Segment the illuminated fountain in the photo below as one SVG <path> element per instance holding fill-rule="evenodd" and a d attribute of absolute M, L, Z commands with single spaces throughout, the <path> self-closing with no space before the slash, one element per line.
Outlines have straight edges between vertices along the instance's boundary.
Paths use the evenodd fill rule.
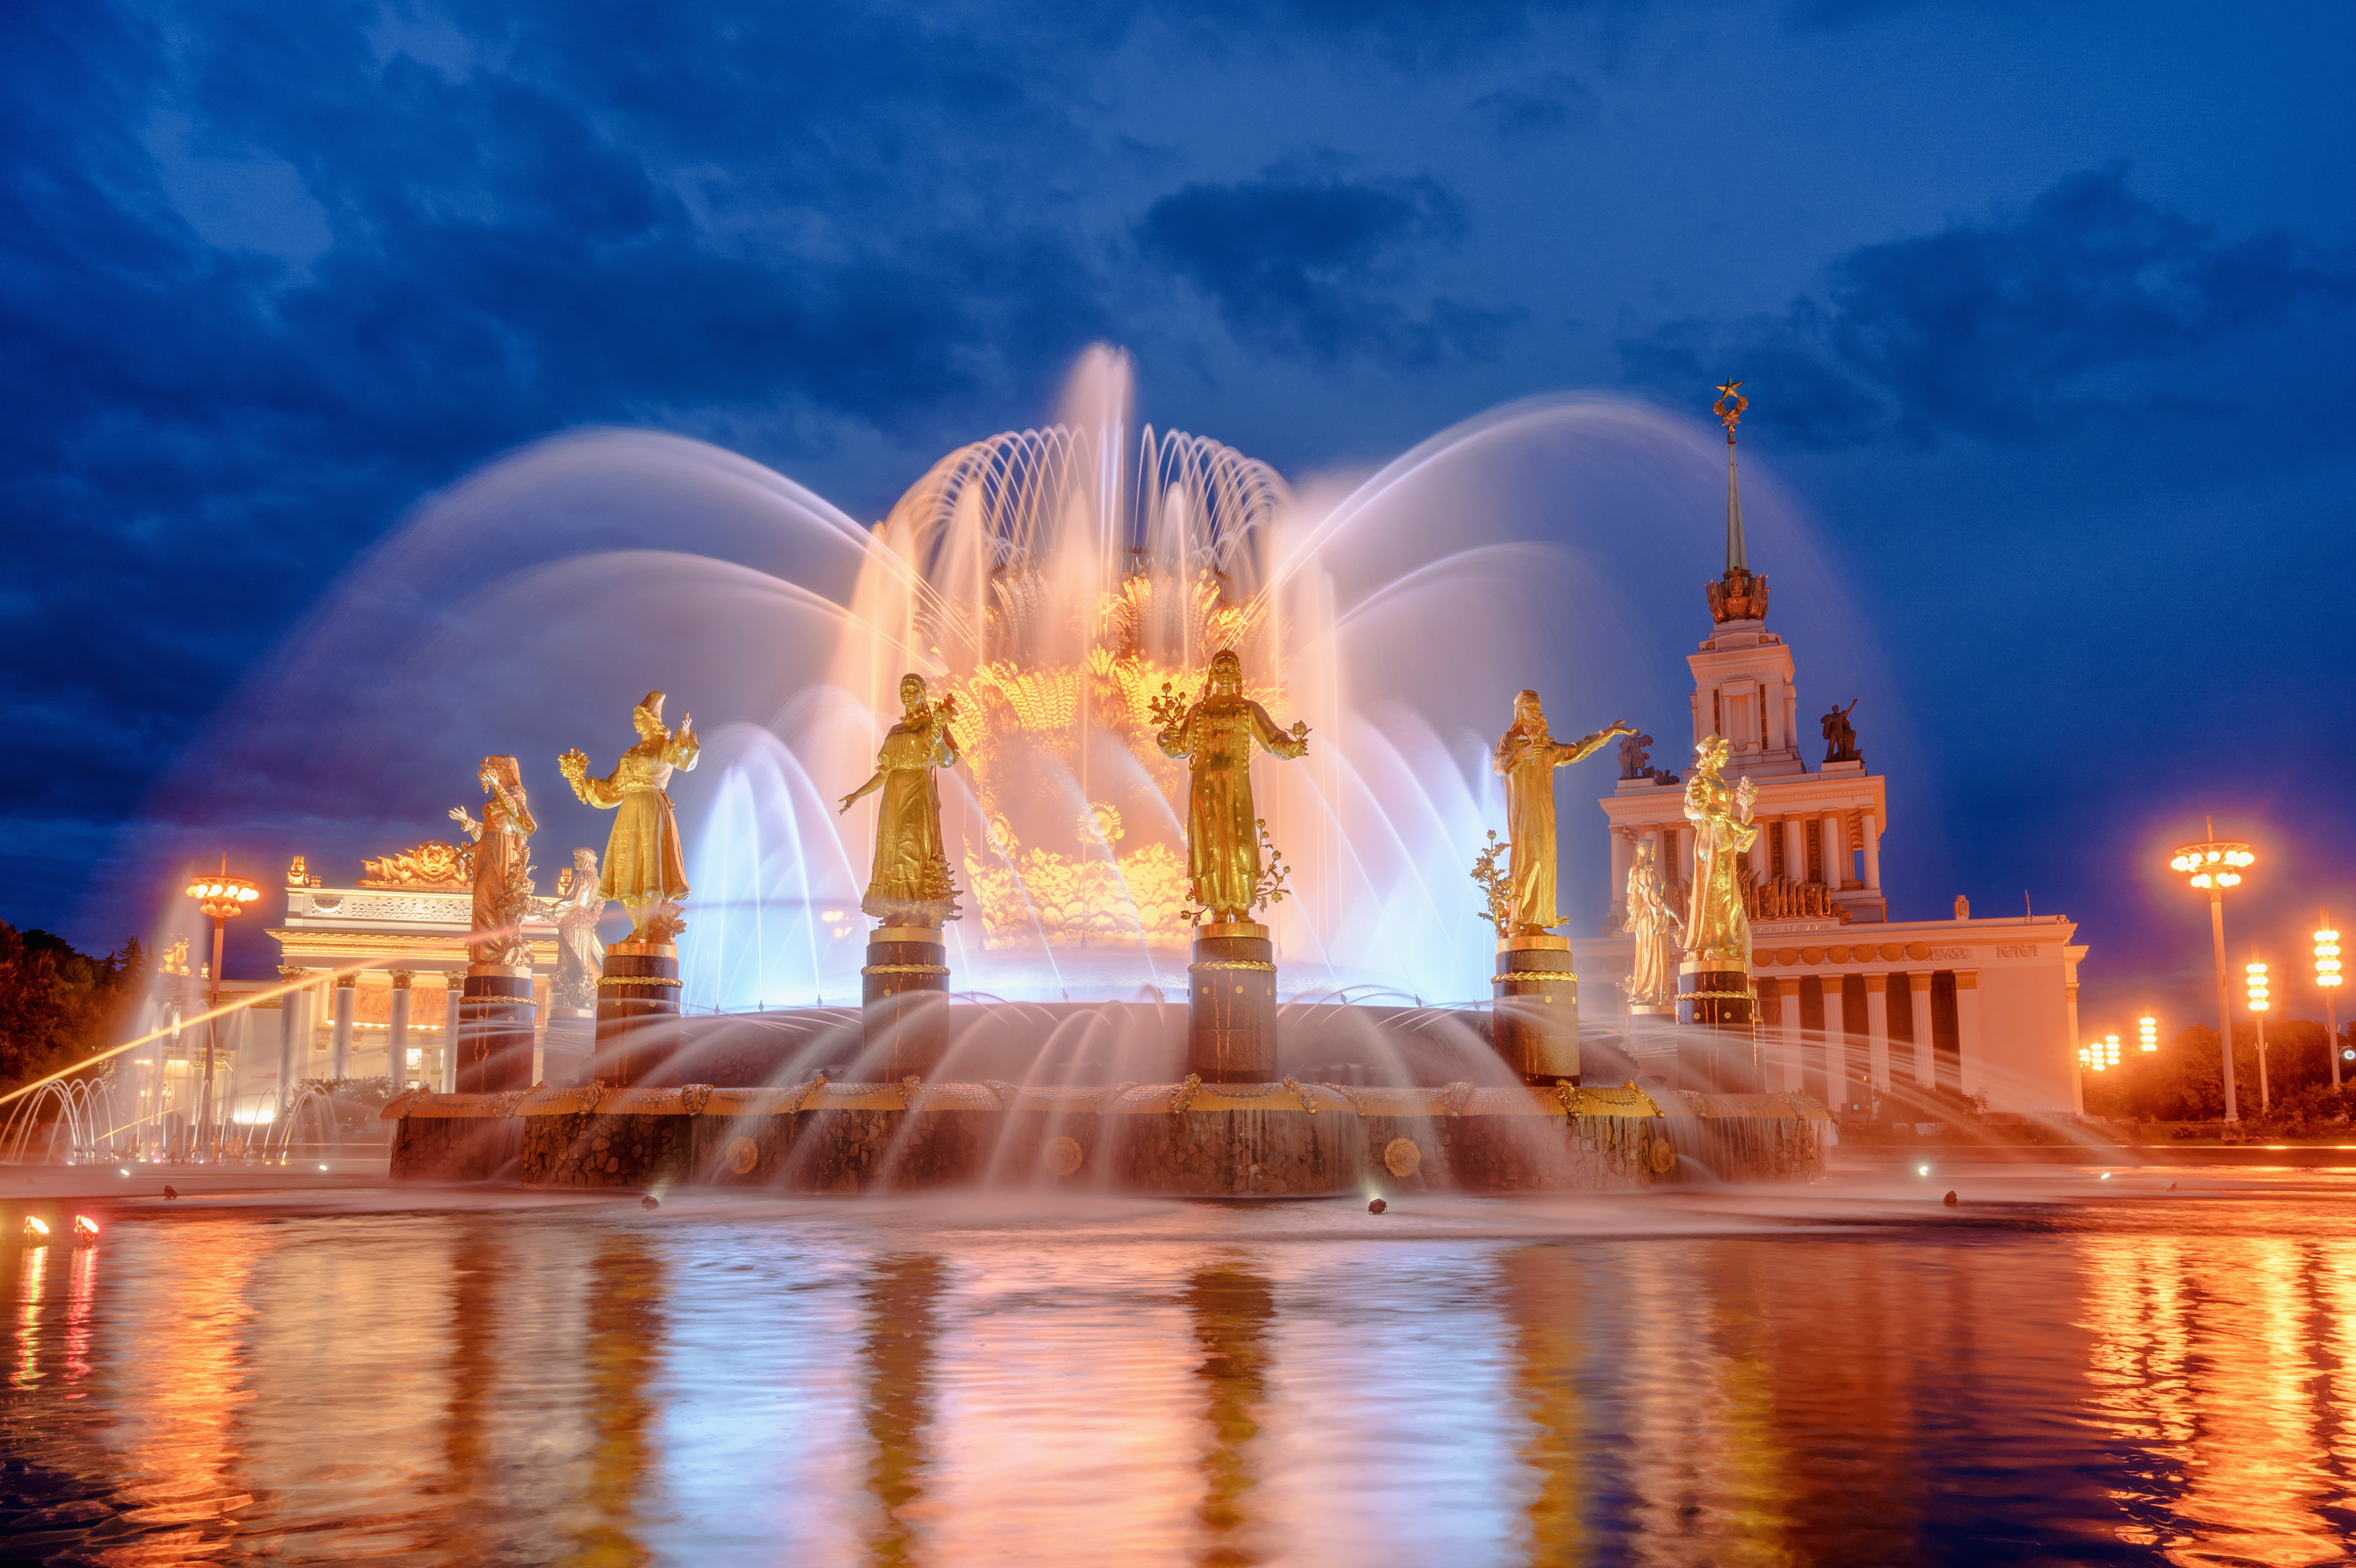
<path fill-rule="evenodd" d="M 1440 456 L 1418 453 L 1347 495 L 1305 505 L 1271 468 L 1214 441 L 1135 424 L 1127 357 L 1097 349 L 1076 371 L 1061 424 L 974 442 L 937 462 L 859 542 L 857 567 L 839 599 L 783 583 L 768 590 L 817 634 L 738 687 L 767 696 L 730 699 L 702 744 L 701 811 L 682 810 L 693 896 L 676 960 L 688 1015 L 626 1026 L 601 994 L 599 1082 L 488 1095 L 403 1097 L 396 1168 L 414 1175 L 487 1176 L 516 1158 L 527 1181 L 629 1187 L 691 1178 L 839 1190 L 1001 1178 L 1177 1191 L 1286 1194 L 1440 1178 L 1478 1187 L 1633 1186 L 1682 1171 L 1709 1148 L 1752 1172 L 1815 1168 L 1814 1122 L 1783 1098 L 1712 1129 L 1663 1111 L 1594 1029 L 1582 1074 L 1568 954 L 1526 969 L 1527 1001 L 1558 1009 L 1547 1071 L 1499 1058 L 1483 995 L 1503 950 L 1465 868 L 1503 802 L 1474 726 L 1564 655 L 1564 623 L 1610 623 L 1532 594 L 1530 558 L 1509 542 L 1458 542 L 1426 475 Z M 1264 851 L 1257 908 L 1202 926 L 1187 873 L 1186 769 L 1162 738 L 1224 650 L 1240 661 L 1243 695 L 1304 726 L 1305 756 L 1252 774 Z M 964 913 L 943 927 L 862 920 L 871 811 L 836 806 L 868 773 L 912 674 L 955 733 L 938 779 L 941 848 Z M 1276 954 L 1264 1070 L 1242 1075 L 1205 1063 L 1199 1020 L 1205 970 L 1269 971 Z M 936 1003 L 921 1029 L 882 1005 Z M 712 714 L 711 695 L 672 680 L 680 702 Z M 1245 941 L 1207 963 L 1196 939 Z"/>

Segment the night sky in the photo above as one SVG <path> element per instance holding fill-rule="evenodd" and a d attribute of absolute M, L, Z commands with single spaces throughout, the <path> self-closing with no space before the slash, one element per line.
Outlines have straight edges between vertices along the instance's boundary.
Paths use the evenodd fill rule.
<path fill-rule="evenodd" d="M 2341 564 L 2356 476 L 2344 368 L 2356 360 L 2356 132 L 2346 107 L 2356 7 L 1795 0 L 1766 5 L 1379 0 L 1099 6 L 541 3 L 123 6 L 94 0 L 16 0 L 0 20 L 0 506 L 9 557 L 0 593 L 10 733 L 0 918 L 104 950 L 146 926 L 178 863 L 140 822 L 240 681 L 411 507 L 520 444 L 585 426 L 649 426 L 738 450 L 870 519 L 953 445 L 1046 417 L 1073 357 L 1099 338 L 1134 353 L 1145 416 L 1225 440 L 1296 477 L 1374 464 L 1505 400 L 1573 388 L 1635 395 L 1702 419 L 1713 381 L 1747 381 L 1746 469 L 1803 507 L 1904 713 L 1857 715 L 1866 749 L 1903 732 L 1885 865 L 1898 918 L 2035 906 L 2079 919 L 2090 1029 L 2150 997 L 2190 1022 L 2210 961 L 2202 910 L 2165 875 L 2166 848 L 2211 814 L 2265 857 L 2229 919 L 2297 973 L 2319 904 L 2356 929 Z M 1804 583 L 1781 575 L 1774 624 L 1797 648 L 1804 704 L 1848 695 L 1811 656 Z M 1697 578 L 1681 567 L 1661 601 L 1705 634 Z M 231 843 L 273 882 L 288 840 Z M 268 946 L 247 935 L 230 972 L 264 972 Z"/>

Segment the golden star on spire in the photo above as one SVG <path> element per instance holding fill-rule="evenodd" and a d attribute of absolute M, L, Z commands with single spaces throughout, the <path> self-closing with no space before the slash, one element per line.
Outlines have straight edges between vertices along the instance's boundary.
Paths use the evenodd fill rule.
<path fill-rule="evenodd" d="M 1713 410 L 1727 429 L 1730 445 L 1734 439 L 1735 427 L 1748 405 L 1748 400 L 1740 394 L 1741 381 L 1730 380 L 1716 388 L 1721 395 L 1713 405 Z"/>

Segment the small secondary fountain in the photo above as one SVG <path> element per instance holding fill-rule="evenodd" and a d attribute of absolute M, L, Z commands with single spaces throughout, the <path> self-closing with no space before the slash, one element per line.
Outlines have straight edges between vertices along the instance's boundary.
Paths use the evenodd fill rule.
<path fill-rule="evenodd" d="M 1591 1030 L 1582 1059 L 1569 955 L 1500 980 L 1494 1005 L 1426 1005 L 1494 963 L 1466 865 L 1495 805 L 1485 763 L 1455 754 L 1426 715 L 1435 702 L 1500 703 L 1527 678 L 1533 618 L 1510 613 L 1511 552 L 1431 550 L 1401 571 L 1396 539 L 1359 529 L 1368 489 L 1324 510 L 1301 506 L 1274 470 L 1212 440 L 1134 425 L 1128 358 L 1099 348 L 1076 371 L 1062 424 L 978 441 L 939 460 L 871 532 L 828 647 L 807 653 L 774 724 L 722 725 L 701 761 L 722 774 L 690 839 L 692 907 L 674 956 L 648 958 L 600 991 L 596 1082 L 530 1086 L 528 1069 L 477 1071 L 470 1093 L 397 1099 L 395 1174 L 628 1187 L 689 1179 L 832 1191 L 1006 1180 L 1204 1194 L 1295 1194 L 1422 1181 L 1492 1189 L 1635 1186 L 1697 1174 L 1774 1175 L 1817 1167 L 1823 1111 L 1795 1096 L 1708 1100 L 1638 1087 L 1618 1041 Z M 1253 768 L 1259 885 L 1216 910 L 1188 872 L 1187 768 L 1170 739 L 1217 655 L 1233 655 L 1242 698 L 1293 719 L 1298 764 Z M 936 772 L 941 868 L 929 916 L 862 933 L 865 813 L 838 818 L 830 799 L 866 776 L 909 676 L 911 714 L 935 711 L 954 737 Z M 1495 1018 L 1514 1008 L 1543 1010 L 1560 1059 L 1505 1061 Z M 1466 617 L 1419 627 L 1394 615 L 1408 584 L 1448 591 Z M 851 989 L 862 1005 L 770 1007 L 768 999 Z M 719 999 L 715 1016 L 681 1016 L 681 993 Z M 1432 672 L 1495 688 L 1435 692 Z"/>

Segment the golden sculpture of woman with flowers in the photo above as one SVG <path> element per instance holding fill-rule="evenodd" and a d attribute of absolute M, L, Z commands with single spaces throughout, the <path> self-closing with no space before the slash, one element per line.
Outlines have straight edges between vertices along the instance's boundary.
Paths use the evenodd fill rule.
<path fill-rule="evenodd" d="M 689 894 L 675 812 L 665 788 L 674 770 L 693 770 L 701 752 L 690 715 L 675 735 L 660 721 L 665 693 L 650 692 L 631 715 L 639 741 L 622 755 L 615 770 L 603 779 L 587 778 L 588 757 L 576 748 L 562 755 L 559 767 L 583 803 L 617 812 L 605 857 L 600 890 L 604 897 L 621 902 L 632 916 L 632 942 L 670 943 L 686 925 L 680 907 Z"/>
<path fill-rule="evenodd" d="M 1255 743 L 1280 758 L 1296 758 L 1307 753 L 1307 727 L 1297 722 L 1289 732 L 1279 727 L 1262 705 L 1244 695 L 1240 659 L 1231 650 L 1221 650 L 1210 661 L 1206 692 L 1159 733 L 1158 743 L 1167 756 L 1189 759 L 1188 868 L 1194 899 L 1214 923 L 1248 922 L 1258 895 L 1262 865 L 1248 768 Z"/>
<path fill-rule="evenodd" d="M 933 770 L 956 765 L 960 753 L 949 723 L 955 713 L 953 693 L 928 703 L 925 678 L 911 672 L 899 683 L 905 714 L 885 735 L 872 777 L 841 800 L 842 812 L 869 792 L 882 789 L 870 882 L 862 899 L 862 910 L 887 926 L 938 929 L 948 920 L 960 918 L 942 831 L 938 791 Z"/>

